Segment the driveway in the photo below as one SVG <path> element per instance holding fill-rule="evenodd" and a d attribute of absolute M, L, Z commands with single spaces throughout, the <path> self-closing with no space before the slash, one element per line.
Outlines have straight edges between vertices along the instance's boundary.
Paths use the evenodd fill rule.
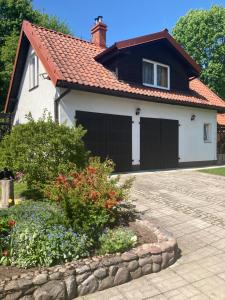
<path fill-rule="evenodd" d="M 170 171 L 146 173 L 137 173 L 135 183 L 132 192 L 132 197 L 136 202 L 138 209 L 145 212 L 145 216 L 156 222 L 173 233 L 177 239 L 179 247 L 182 251 L 182 256 L 174 265 L 158 273 L 148 275 L 132 281 L 126 284 L 77 299 L 82 300 L 115 300 L 130 299 L 134 300 L 149 299 L 225 299 L 225 177 L 210 175 L 191 170 L 180 170 L 178 171 Z M 124 175 L 125 178 L 130 175 Z"/>

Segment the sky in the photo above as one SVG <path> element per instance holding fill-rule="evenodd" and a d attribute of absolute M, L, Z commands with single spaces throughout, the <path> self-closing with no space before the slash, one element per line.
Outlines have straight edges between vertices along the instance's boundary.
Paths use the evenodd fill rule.
<path fill-rule="evenodd" d="M 109 46 L 115 42 L 126 39 L 159 31 L 166 28 L 171 32 L 178 19 L 192 9 L 208 9 L 213 5 L 221 5 L 225 7 L 225 0 L 140 0 L 62 0 L 33 0 L 34 8 L 46 13 L 57 16 L 61 20 L 66 23 L 75 36 L 86 40 L 90 40 L 90 30 L 94 23 L 94 18 L 102 14 L 104 22 L 108 25 L 107 40 L 107 45 Z"/>

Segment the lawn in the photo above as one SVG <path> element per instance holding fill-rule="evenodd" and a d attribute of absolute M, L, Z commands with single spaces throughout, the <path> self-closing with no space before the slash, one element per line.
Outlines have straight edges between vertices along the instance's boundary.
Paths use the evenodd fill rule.
<path fill-rule="evenodd" d="M 208 169 L 200 170 L 200 172 L 216 175 L 225 176 L 225 167 L 220 167 L 216 168 Z"/>

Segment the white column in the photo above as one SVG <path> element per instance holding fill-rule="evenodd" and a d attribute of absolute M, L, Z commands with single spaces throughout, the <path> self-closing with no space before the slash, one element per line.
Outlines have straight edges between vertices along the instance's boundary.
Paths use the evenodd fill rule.
<path fill-rule="evenodd" d="M 132 118 L 133 123 L 132 124 L 132 161 L 132 165 L 139 165 L 140 163 L 140 115 L 134 115 Z"/>

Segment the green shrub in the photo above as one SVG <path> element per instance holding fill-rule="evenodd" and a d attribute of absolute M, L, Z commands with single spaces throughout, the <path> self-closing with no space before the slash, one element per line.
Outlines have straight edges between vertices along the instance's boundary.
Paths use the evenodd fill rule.
<path fill-rule="evenodd" d="M 62 170 L 68 170 L 76 168 L 82 168 L 85 166 L 88 155 L 85 149 L 82 139 L 85 133 L 85 131 L 80 127 L 74 127 L 70 128 L 65 125 L 60 125 L 53 121 L 50 116 L 46 117 L 45 114 L 40 120 L 34 121 L 31 116 L 28 116 L 28 123 L 14 126 L 12 130 L 11 134 L 5 136 L 0 145 L 0 168 L 7 167 L 11 169 L 15 172 L 23 172 L 25 181 L 26 181 L 29 188 L 42 191 L 44 185 L 55 179 Z"/>
<path fill-rule="evenodd" d="M 57 202 L 64 210 L 68 218 L 73 229 L 77 232 L 87 234 L 93 241 L 96 244 L 105 227 L 115 226 L 121 218 L 121 215 L 124 211 L 120 209 L 120 206 L 127 202 L 131 180 L 127 181 L 122 185 L 118 185 L 119 177 L 109 178 L 113 168 L 111 161 L 105 161 L 104 163 L 100 163 L 99 159 L 90 159 L 89 166 L 80 172 L 70 172 L 67 176 L 61 175 L 57 178 L 55 182 L 46 189 L 46 196 L 52 200 Z"/>
<path fill-rule="evenodd" d="M 123 228 L 119 228 L 115 229 L 111 229 L 107 231 L 101 236 L 99 240 L 100 242 L 100 248 L 99 253 L 102 255 L 112 253 L 120 252 L 128 250 L 133 247 L 134 247 L 137 241 L 137 237 L 131 230 Z"/>
<path fill-rule="evenodd" d="M 34 222 L 32 223 L 25 221 L 26 222 L 17 223 L 12 232 L 11 239 L 12 249 L 11 264 L 22 267 L 47 266 L 51 266 L 57 264 L 70 261 L 82 257 L 88 256 L 89 254 L 88 250 L 89 246 L 87 237 L 84 235 L 78 235 L 69 228 L 69 229 L 61 225 L 44 226 L 43 224 Z"/>

